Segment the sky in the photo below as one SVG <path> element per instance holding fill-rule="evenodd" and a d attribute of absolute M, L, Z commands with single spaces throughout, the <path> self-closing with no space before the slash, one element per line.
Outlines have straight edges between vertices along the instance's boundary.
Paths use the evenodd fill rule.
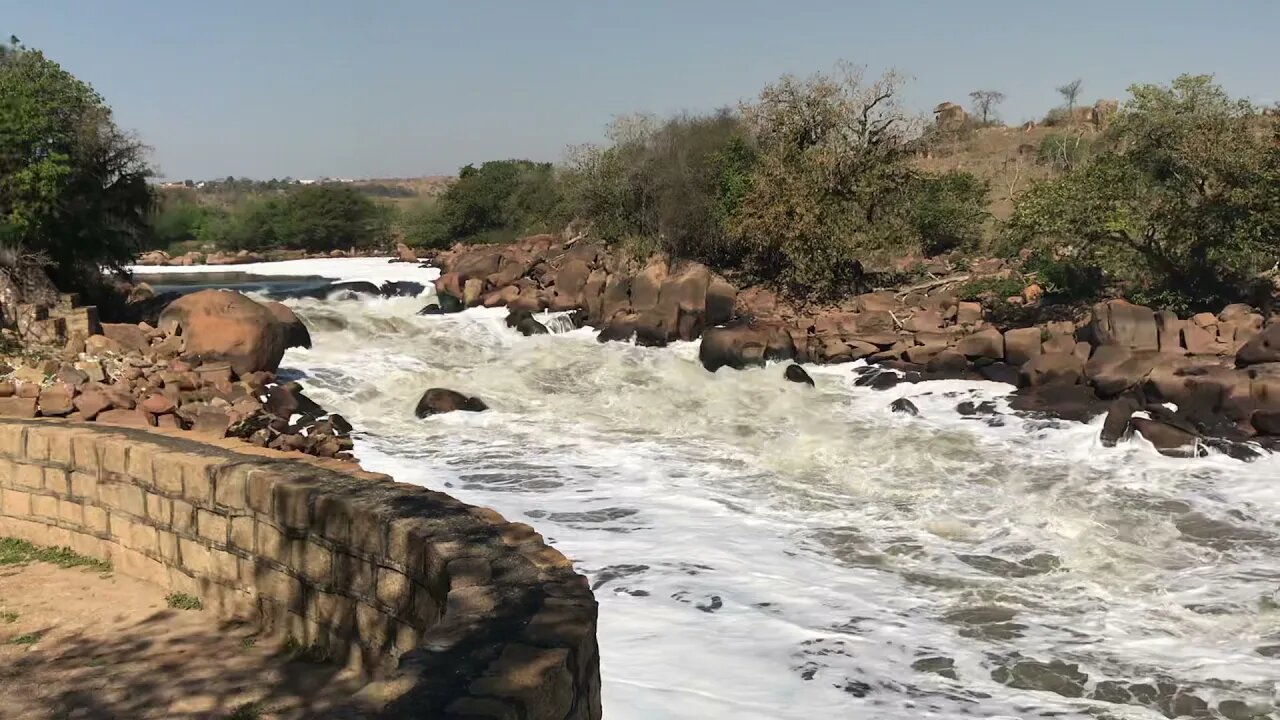
<path fill-rule="evenodd" d="M 558 162 L 569 145 L 602 140 L 611 117 L 641 111 L 666 114 L 735 105 L 785 73 L 806 75 L 848 60 L 877 73 L 893 67 L 911 77 L 903 99 L 913 111 L 925 112 L 944 99 L 965 104 L 972 89 L 995 89 L 1007 94 L 1000 113 L 1008 123 L 1032 119 L 1061 101 L 1054 88 L 1081 77 L 1082 99 L 1121 98 L 1134 82 L 1166 82 L 1182 72 L 1213 73 L 1231 94 L 1269 103 L 1280 99 L 1279 0 L 1078 0 L 1050 3 L 1033 0 L 785 0 L 509 0 L 220 0 L 213 2 L 118 0 L 0 0 L 0 36 L 16 35 L 95 87 L 115 109 L 117 122 L 147 142 L 161 176 L 173 180 L 224 177 L 409 177 L 455 173 L 462 164 L 517 157 Z"/>

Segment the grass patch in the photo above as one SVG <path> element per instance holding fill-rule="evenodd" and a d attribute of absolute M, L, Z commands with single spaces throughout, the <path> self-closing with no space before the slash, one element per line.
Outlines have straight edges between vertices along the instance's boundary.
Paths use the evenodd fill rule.
<path fill-rule="evenodd" d="M 0 623 L 11 624 L 15 622 L 19 619 L 19 614 L 11 611 L 0 612 Z"/>
<path fill-rule="evenodd" d="M 36 644 L 42 637 L 44 633 L 40 632 L 36 632 L 34 633 L 28 633 L 16 636 L 9 640 L 9 644 L 13 645 L 30 646 Z"/>
<path fill-rule="evenodd" d="M 1020 296 L 1024 288 L 1023 281 L 1019 278 L 1003 278 L 990 277 L 975 279 L 965 283 L 956 289 L 956 295 L 962 300 L 977 300 L 990 299 L 1000 301 L 1013 296 Z"/>
<path fill-rule="evenodd" d="M 201 600 L 194 596 L 183 593 L 170 593 L 165 598 L 168 607 L 172 609 L 194 611 L 203 610 L 203 605 Z"/>
<path fill-rule="evenodd" d="M 0 538 L 0 566 L 25 564 L 31 562 L 42 562 L 49 563 L 65 568 L 80 567 L 105 572 L 112 570 L 110 563 L 76 553 L 67 547 L 55 548 L 40 547 L 26 541 L 14 538 Z"/>
<path fill-rule="evenodd" d="M 262 716 L 267 709 L 262 701 L 256 701 L 247 703 L 237 706 L 229 716 L 229 720 L 256 720 Z"/>
<path fill-rule="evenodd" d="M 290 661 L 314 664 L 322 664 L 330 661 L 330 654 L 328 648 L 320 645 L 304 645 L 291 635 L 285 638 L 282 649 Z"/>
<path fill-rule="evenodd" d="M 251 648 L 255 646 L 257 642 L 257 637 L 253 636 L 247 636 L 242 638 L 240 643 L 242 648 L 247 649 Z"/>

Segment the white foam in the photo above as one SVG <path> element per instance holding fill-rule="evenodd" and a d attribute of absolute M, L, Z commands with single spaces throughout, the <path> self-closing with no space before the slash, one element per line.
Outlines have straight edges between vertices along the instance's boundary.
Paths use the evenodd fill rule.
<path fill-rule="evenodd" d="M 156 266 L 135 265 L 128 268 L 131 272 L 141 274 L 243 273 L 266 276 L 302 276 L 313 275 L 330 278 L 336 281 L 365 281 L 377 283 L 389 281 L 407 281 L 418 282 L 429 286 L 440 274 L 439 269 L 431 267 L 425 268 L 413 263 L 390 262 L 391 258 L 360 257 L 356 258 L 319 258 L 231 265 Z"/>
<path fill-rule="evenodd" d="M 990 674 L 1011 656 L 1079 664 L 1091 680 L 1149 681 L 1167 675 L 1206 698 L 1272 702 L 1276 664 L 1253 649 L 1280 642 L 1280 616 L 1261 600 L 1280 586 L 1277 564 L 1280 460 L 1270 455 L 1249 465 L 1218 454 L 1195 460 L 1165 458 L 1140 438 L 1110 449 L 1098 442 L 1101 418 L 1089 425 L 1024 419 L 1013 415 L 961 417 L 957 403 L 989 401 L 1006 414 L 1008 385 L 933 381 L 878 391 L 856 386 L 858 366 L 809 367 L 816 389 L 785 382 L 781 366 L 707 374 L 696 361 L 696 342 L 658 349 L 597 342 L 589 329 L 525 338 L 503 324 L 505 309 L 473 309 L 456 315 L 414 316 L 421 300 L 394 298 L 355 302 L 289 301 L 312 330 L 313 349 L 291 349 L 284 359 L 316 401 L 354 422 L 357 452 L 367 468 L 440 490 L 534 525 L 592 580 L 598 600 L 605 713 L 609 718 L 827 718 L 1089 717 L 1090 701 L 1005 687 Z M 435 385 L 481 396 L 492 410 L 416 420 L 411 412 L 422 391 Z M 993 637 L 953 615 L 992 605 L 1015 613 Z M 913 662 L 932 655 L 953 658 L 959 681 L 912 669 Z M 1145 707 L 1102 705 L 1115 718 L 1160 718 Z M 911 399 L 921 416 L 894 414 L 887 406 L 898 396 Z M 1035 556 L 1060 564 L 1057 572 L 1036 574 Z"/>

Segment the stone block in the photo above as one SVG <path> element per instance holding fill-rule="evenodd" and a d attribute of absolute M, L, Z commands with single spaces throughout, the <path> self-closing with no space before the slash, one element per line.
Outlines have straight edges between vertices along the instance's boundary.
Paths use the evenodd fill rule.
<path fill-rule="evenodd" d="M 471 694 L 511 699 L 533 711 L 528 716 L 529 720 L 551 720 L 565 717 L 572 708 L 574 700 L 574 679 L 568 665 L 569 653 L 567 649 L 559 648 L 551 649 L 512 644 L 504 647 L 501 655 L 486 671 L 485 675 L 470 685 Z"/>
<path fill-rule="evenodd" d="M 315 483 L 309 480 L 287 479 L 275 483 L 273 491 L 274 517 L 279 524 L 287 528 L 306 530 L 311 526 L 311 496 L 316 491 Z"/>
<path fill-rule="evenodd" d="M 253 569 L 251 585 L 260 594 L 290 609 L 296 608 L 301 609 L 302 587 L 300 580 L 289 574 L 261 564 L 256 564 Z M 247 582 L 251 580 L 244 578 Z"/>
<path fill-rule="evenodd" d="M 106 547 L 107 542 L 94 536 L 81 533 L 72 533 L 71 538 L 71 549 L 78 554 L 97 559 L 105 559 L 110 556 Z"/>
<path fill-rule="evenodd" d="M 212 573 L 212 562 L 210 550 L 204 544 L 183 538 L 179 538 L 178 543 L 182 567 L 192 574 L 198 577 L 209 577 Z"/>
<path fill-rule="evenodd" d="M 46 461 L 49 457 L 49 427 L 33 427 L 28 429 L 26 437 L 26 446 L 25 457 L 30 460 L 39 461 Z"/>
<path fill-rule="evenodd" d="M 249 508 L 256 512 L 270 516 L 272 515 L 275 483 L 282 479 L 279 474 L 267 471 L 251 473 L 247 480 L 247 491 Z"/>
<path fill-rule="evenodd" d="M 31 502 L 32 516 L 47 518 L 50 520 L 56 520 L 59 516 L 58 503 L 58 499 L 54 497 L 45 495 L 32 495 Z"/>
<path fill-rule="evenodd" d="M 184 467 L 181 463 L 173 461 L 171 456 L 165 455 L 161 462 L 154 464 L 154 482 L 157 489 L 161 492 L 171 496 L 181 496 L 183 492 Z"/>
<path fill-rule="evenodd" d="M 0 453 L 12 458 L 20 458 L 25 457 L 26 433 L 26 427 L 21 425 L 0 425 Z"/>
<path fill-rule="evenodd" d="M 376 597 L 378 601 L 392 609 L 395 614 L 405 613 L 411 606 L 411 585 L 407 576 L 393 569 L 381 566 L 377 571 Z"/>
<path fill-rule="evenodd" d="M 255 520 L 248 516 L 237 516 L 230 519 L 231 527 L 230 533 L 231 545 L 251 553 L 255 551 L 254 534 Z"/>
<path fill-rule="evenodd" d="M 159 549 L 160 556 L 167 564 L 174 565 L 178 565 L 181 560 L 178 542 L 178 537 L 171 532 L 159 531 L 158 535 Z"/>
<path fill-rule="evenodd" d="M 196 510 L 197 528 L 197 534 L 201 537 L 224 546 L 228 542 L 229 528 L 229 520 L 225 515 L 200 509 Z"/>
<path fill-rule="evenodd" d="M 266 522 L 260 521 L 255 521 L 256 531 L 257 553 L 260 557 L 284 564 L 292 563 L 291 550 L 291 542 L 281 530 Z"/>
<path fill-rule="evenodd" d="M 97 493 L 98 479 L 96 473 L 75 471 L 70 476 L 70 487 L 71 495 L 75 497 L 84 499 L 92 503 L 98 501 L 98 491 Z"/>
<path fill-rule="evenodd" d="M 215 501 L 217 505 L 242 510 L 247 507 L 247 492 L 248 478 L 251 474 L 252 468 L 241 466 L 225 466 L 217 469 L 215 484 L 216 488 Z"/>
<path fill-rule="evenodd" d="M 136 481 L 148 486 L 154 485 L 153 459 L 156 455 L 154 447 L 145 443 L 135 443 L 129 451 L 127 459 L 127 474 Z"/>
<path fill-rule="evenodd" d="M 145 503 L 142 489 L 134 485 L 117 482 L 99 484 L 98 489 L 100 503 L 112 512 L 123 512 L 138 517 L 145 517 Z"/>
<path fill-rule="evenodd" d="M 356 608 L 356 625 L 361 643 L 367 647 L 377 649 L 384 647 L 389 639 L 389 619 L 381 610 L 363 603 L 357 603 Z"/>
<path fill-rule="evenodd" d="M 352 522 L 351 501 L 347 496 L 335 493 L 319 493 L 315 500 L 315 524 L 322 536 L 339 545 L 351 545 Z"/>
<path fill-rule="evenodd" d="M 302 557 L 299 569 L 304 577 L 314 583 L 328 586 L 333 580 L 333 554 L 331 550 L 314 542 L 305 542 L 301 544 Z"/>
<path fill-rule="evenodd" d="M 128 473 L 127 459 L 130 443 L 126 438 L 118 437 L 104 437 L 99 443 L 101 469 L 105 472 L 122 476 Z"/>
<path fill-rule="evenodd" d="M 213 577 L 221 581 L 232 584 L 238 584 L 239 579 L 238 574 L 239 558 L 235 555 L 225 551 L 215 550 L 211 552 L 212 573 Z"/>
<path fill-rule="evenodd" d="M 108 516 L 108 512 L 101 508 L 93 505 L 86 505 L 83 509 L 83 527 L 95 535 L 104 536 L 108 535 L 110 531 Z"/>
<path fill-rule="evenodd" d="M 339 591 L 345 591 L 361 597 L 371 598 L 374 594 L 376 576 L 374 563 L 356 556 L 339 553 L 334 556 L 334 567 L 335 571 L 334 584 Z"/>
<path fill-rule="evenodd" d="M 95 435 L 90 433 L 84 433 L 73 436 L 72 443 L 73 464 L 76 470 L 96 476 L 100 466 L 98 456 L 98 444 Z"/>
<path fill-rule="evenodd" d="M 171 524 L 176 533 L 187 536 L 195 536 L 195 508 L 191 504 L 181 500 L 173 500 L 171 510 L 172 515 Z"/>
<path fill-rule="evenodd" d="M 67 471 L 58 467 L 46 467 L 44 470 L 44 485 L 45 489 L 63 496 L 68 495 L 70 491 L 70 487 L 69 476 Z"/>
<path fill-rule="evenodd" d="M 83 526 L 83 507 L 80 503 L 70 500 L 59 500 L 58 509 L 58 517 L 65 523 L 79 527 Z"/>
<path fill-rule="evenodd" d="M 35 490 L 41 490 L 44 486 L 44 475 L 43 470 L 39 465 L 21 464 L 16 465 L 14 476 L 14 484 L 19 487 L 28 488 Z"/>
<path fill-rule="evenodd" d="M 113 553 L 112 562 L 115 569 L 127 575 L 163 586 L 168 580 L 168 568 L 162 563 L 135 550 L 123 549 L 116 553 Z"/>
<path fill-rule="evenodd" d="M 73 465 L 72 440 L 76 433 L 74 429 L 58 427 L 48 429 L 48 461 L 65 469 L 70 469 Z"/>
<path fill-rule="evenodd" d="M 154 526 L 141 522 L 129 522 L 127 526 L 128 537 L 124 540 L 127 548 L 151 555 L 159 555 L 159 548 L 158 531 Z"/>
<path fill-rule="evenodd" d="M 22 518 L 28 517 L 32 514 L 31 507 L 31 494 L 20 490 L 2 489 L 0 493 L 0 508 L 4 515 Z"/>

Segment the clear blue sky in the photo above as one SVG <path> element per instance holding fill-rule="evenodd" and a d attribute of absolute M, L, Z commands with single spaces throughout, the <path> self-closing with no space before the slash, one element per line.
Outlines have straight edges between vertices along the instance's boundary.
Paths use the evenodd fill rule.
<path fill-rule="evenodd" d="M 560 160 L 567 144 L 598 140 L 611 116 L 642 110 L 663 113 L 735 104 L 781 74 L 828 70 L 841 58 L 879 70 L 893 66 L 913 77 L 907 103 L 922 111 L 945 99 L 964 102 L 975 87 L 1005 91 L 1004 119 L 1016 122 L 1040 115 L 1059 100 L 1053 87 L 1081 76 L 1084 98 L 1119 97 L 1132 82 L 1165 82 L 1181 72 L 1214 72 L 1231 93 L 1267 101 L 1280 99 L 1280 0 L 1077 0 L 1049 3 L 1033 0 L 892 1 L 824 0 L 579 0 L 575 1 L 417 0 L 156 0 L 0 0 L 0 34 L 16 34 L 95 86 L 115 108 L 118 120 L 153 147 L 156 166 L 170 179 L 221 177 L 410 176 L 453 173 L 463 163 L 511 157 Z"/>

